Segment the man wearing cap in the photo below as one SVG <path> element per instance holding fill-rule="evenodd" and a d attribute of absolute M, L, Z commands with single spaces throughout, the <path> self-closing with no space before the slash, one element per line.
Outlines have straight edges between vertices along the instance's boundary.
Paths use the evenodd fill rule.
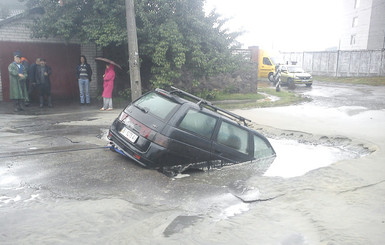
<path fill-rule="evenodd" d="M 8 66 L 10 86 L 10 100 L 14 100 L 15 104 L 14 108 L 15 112 L 22 111 L 23 109 L 22 104 L 26 99 L 28 95 L 26 87 L 25 80 L 27 77 L 27 71 L 24 66 L 20 63 L 21 61 L 21 54 L 19 51 L 15 51 L 17 52 L 14 52 L 14 62 L 13 62 Z"/>
<path fill-rule="evenodd" d="M 52 107 L 51 94 L 51 85 L 50 76 L 52 72 L 51 68 L 47 65 L 46 66 L 46 61 L 44 58 L 40 58 L 40 65 L 37 66 L 35 76 L 37 85 L 39 90 L 40 102 L 40 107 L 41 109 L 44 105 L 44 97 L 47 97 L 47 103 L 48 107 Z"/>

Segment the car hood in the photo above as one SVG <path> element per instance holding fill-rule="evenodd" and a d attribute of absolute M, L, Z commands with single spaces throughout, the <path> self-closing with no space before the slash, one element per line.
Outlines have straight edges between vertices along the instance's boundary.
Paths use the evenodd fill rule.
<path fill-rule="evenodd" d="M 304 72 L 302 73 L 291 73 L 295 76 L 302 77 L 307 77 L 311 76 L 311 74 Z"/>

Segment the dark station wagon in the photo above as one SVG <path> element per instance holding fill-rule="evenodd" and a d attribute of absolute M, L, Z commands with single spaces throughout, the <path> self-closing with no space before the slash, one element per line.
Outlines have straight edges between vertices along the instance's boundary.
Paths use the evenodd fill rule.
<path fill-rule="evenodd" d="M 269 142 L 263 135 L 248 127 L 246 121 L 251 121 L 233 113 L 217 107 L 209 102 L 172 86 L 170 92 L 161 89 L 157 89 L 147 93 L 131 103 L 124 109 L 111 125 L 108 136 L 111 143 L 111 149 L 128 157 L 143 166 L 159 170 L 171 176 L 190 168 L 210 168 L 246 162 L 252 162 L 252 164 L 259 164 L 264 173 L 277 155 Z"/>

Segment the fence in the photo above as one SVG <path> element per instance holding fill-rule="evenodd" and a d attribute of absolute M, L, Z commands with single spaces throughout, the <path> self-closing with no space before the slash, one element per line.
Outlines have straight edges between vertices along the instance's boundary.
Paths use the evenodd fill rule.
<path fill-rule="evenodd" d="M 350 77 L 355 76 L 359 77 L 366 76 L 385 76 L 385 49 L 380 50 L 363 50 L 341 51 L 342 50 L 334 51 L 310 52 L 285 52 L 281 53 L 284 62 L 289 64 L 294 63 L 303 67 L 304 70 L 314 75 L 341 77 Z"/>

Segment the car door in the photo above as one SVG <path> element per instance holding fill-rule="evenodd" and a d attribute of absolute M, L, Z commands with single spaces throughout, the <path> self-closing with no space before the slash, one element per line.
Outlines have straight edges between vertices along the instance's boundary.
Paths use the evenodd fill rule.
<path fill-rule="evenodd" d="M 269 58 L 267 57 L 263 57 L 262 60 L 262 64 L 260 66 L 260 77 L 268 77 L 269 73 L 274 73 L 275 69 L 273 64 Z"/>
<path fill-rule="evenodd" d="M 219 160 L 225 163 L 235 163 L 247 161 L 252 159 L 252 155 L 250 153 L 250 148 L 249 131 L 245 129 L 239 125 L 223 120 L 220 124 L 216 134 L 213 143 L 212 148 L 213 160 Z"/>
<path fill-rule="evenodd" d="M 218 118 L 203 112 L 203 111 L 190 108 L 186 112 L 177 123 L 175 128 L 172 128 L 172 132 L 170 133 L 170 137 L 172 140 L 170 143 L 169 150 L 173 152 L 173 154 L 179 155 L 183 162 L 182 164 L 193 163 L 201 163 L 211 161 L 211 155 L 212 137 Z"/>

